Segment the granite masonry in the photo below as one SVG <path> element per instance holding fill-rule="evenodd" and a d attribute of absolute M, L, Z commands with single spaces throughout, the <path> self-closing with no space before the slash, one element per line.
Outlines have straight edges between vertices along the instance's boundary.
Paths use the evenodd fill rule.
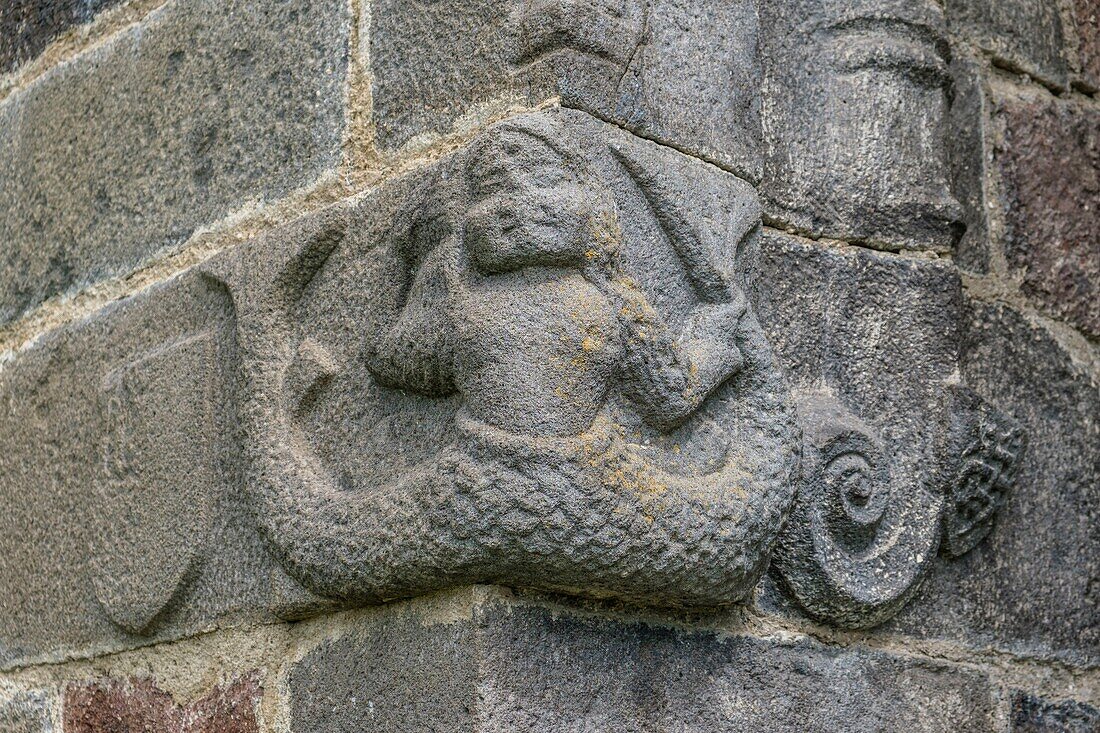
<path fill-rule="evenodd" d="M 1100 731 L 1100 121 L 1097 6 L 1088 0 L 416 0 L 23 0 L 0 7 L 0 700 L 0 733 L 669 732 L 937 732 Z"/>

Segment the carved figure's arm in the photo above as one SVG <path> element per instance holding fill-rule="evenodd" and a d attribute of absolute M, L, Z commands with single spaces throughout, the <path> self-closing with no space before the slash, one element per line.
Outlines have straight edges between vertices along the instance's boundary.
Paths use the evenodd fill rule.
<path fill-rule="evenodd" d="M 452 332 L 448 314 L 448 287 L 445 276 L 445 247 L 441 246 L 433 249 L 425 256 L 392 320 L 378 325 L 367 351 L 368 367 L 378 380 L 386 386 L 437 396 L 454 393 Z"/>

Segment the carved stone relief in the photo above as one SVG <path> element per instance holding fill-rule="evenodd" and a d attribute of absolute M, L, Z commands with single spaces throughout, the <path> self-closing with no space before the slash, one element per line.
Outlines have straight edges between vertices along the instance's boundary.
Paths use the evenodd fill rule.
<path fill-rule="evenodd" d="M 94 483 L 96 532 L 92 535 L 91 554 L 92 582 L 97 600 L 113 622 L 130 633 L 144 635 L 195 575 L 202 563 L 205 540 L 215 519 L 214 495 L 229 479 L 226 454 L 233 439 L 232 411 L 226 377 L 227 343 L 232 337 L 231 320 L 226 312 L 229 297 L 219 284 L 200 278 L 189 288 L 181 288 L 177 296 L 194 307 L 186 321 L 169 326 L 169 338 L 113 367 L 102 378 L 100 406 L 105 427 L 102 465 Z"/>
<path fill-rule="evenodd" d="M 957 274 L 948 265 L 902 260 L 865 251 L 829 252 L 775 235 L 769 238 L 767 270 L 775 275 L 758 300 L 780 362 L 789 367 L 803 432 L 802 479 L 796 501 L 772 561 L 782 585 L 807 613 L 831 624 L 856 628 L 876 625 L 892 616 L 913 596 L 941 553 L 949 559 L 970 550 L 990 531 L 995 513 L 1005 499 L 1022 452 L 1023 438 L 1014 424 L 957 381 L 961 307 Z"/>
<path fill-rule="evenodd" d="M 760 4 L 765 85 L 764 122 L 767 153 L 763 188 L 770 212 L 779 225 L 807 234 L 863 241 L 882 248 L 950 251 L 963 231 L 961 207 L 951 193 L 944 131 L 952 90 L 948 72 L 949 54 L 942 8 L 932 0 L 858 0 L 765 0 Z"/>
<path fill-rule="evenodd" d="M 762 574 L 793 495 L 799 432 L 786 387 L 744 291 L 743 261 L 755 251 L 760 211 L 750 184 L 575 112 L 558 111 L 518 117 L 490 128 L 461 153 L 405 184 L 405 192 L 386 203 L 375 201 L 347 220 L 317 225 L 272 268 L 236 272 L 240 334 L 248 385 L 247 429 L 252 435 L 255 512 L 269 542 L 294 576 L 319 595 L 376 601 L 479 580 L 671 605 L 714 606 L 741 600 Z"/>

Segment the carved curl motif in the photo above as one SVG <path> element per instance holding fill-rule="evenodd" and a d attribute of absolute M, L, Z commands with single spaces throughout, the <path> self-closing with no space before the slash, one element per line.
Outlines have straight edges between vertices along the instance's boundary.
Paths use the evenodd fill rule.
<path fill-rule="evenodd" d="M 954 558 L 975 547 L 992 529 L 993 519 L 1013 481 L 1025 442 L 1021 429 L 966 388 L 954 386 L 945 393 L 946 423 L 927 418 L 938 438 L 927 452 L 937 464 L 924 483 L 906 484 L 891 477 L 887 457 L 892 445 L 873 429 L 857 418 L 828 393 L 811 393 L 800 398 L 800 415 L 804 428 L 803 479 L 799 497 L 775 554 L 774 567 L 796 600 L 811 615 L 837 625 L 855 628 L 873 626 L 891 617 L 912 597 L 939 552 Z"/>
<path fill-rule="evenodd" d="M 751 186 L 571 112 L 529 115 L 498 124 L 414 186 L 380 243 L 356 243 L 354 231 L 315 237 L 274 280 L 280 306 L 243 308 L 242 347 L 248 366 L 251 426 L 259 436 L 252 484 L 260 526 L 292 574 L 322 596 L 381 600 L 468 582 L 498 582 L 665 604 L 708 607 L 738 601 L 757 583 L 793 496 L 792 474 L 797 461 L 797 430 L 785 386 L 744 292 L 738 261 L 758 229 L 759 209 Z M 344 344 L 329 334 L 304 332 L 292 322 L 322 279 L 356 276 L 366 305 L 339 330 L 362 335 Z M 330 457 L 343 451 L 354 461 L 355 443 L 385 420 L 429 436 L 408 448 L 418 456 L 380 455 L 357 474 Z M 379 415 L 346 428 L 316 418 L 333 399 L 363 402 L 362 413 Z"/>

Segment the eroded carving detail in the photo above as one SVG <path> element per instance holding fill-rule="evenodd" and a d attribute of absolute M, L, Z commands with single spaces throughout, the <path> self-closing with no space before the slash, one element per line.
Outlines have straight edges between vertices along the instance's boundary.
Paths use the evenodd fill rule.
<path fill-rule="evenodd" d="M 163 345 L 110 372 L 102 382 L 108 431 L 104 458 L 106 478 L 97 485 L 101 509 L 108 514 L 101 525 L 93 558 L 93 583 L 97 598 L 113 622 L 133 633 L 143 633 L 177 593 L 195 564 L 210 516 L 206 488 L 216 482 L 216 458 L 211 444 L 215 407 L 211 382 L 215 372 L 215 334 L 206 331 Z"/>
<path fill-rule="evenodd" d="M 1026 446 L 1026 436 L 1017 422 L 998 412 L 969 389 L 958 387 L 954 389 L 955 415 L 953 439 L 954 451 L 958 457 L 954 474 L 948 487 L 949 495 L 944 517 L 943 553 L 956 558 L 972 549 L 992 531 L 995 515 L 1003 505 L 1016 477 Z"/>
<path fill-rule="evenodd" d="M 463 153 L 424 177 L 397 212 L 381 244 L 333 244 L 330 236 L 306 245 L 332 254 L 291 259 L 290 269 L 309 259 L 319 264 L 308 290 L 323 299 L 328 283 L 359 272 L 365 307 L 334 327 L 297 329 L 284 312 L 257 306 L 242 322 L 242 339 L 260 359 L 251 363 L 252 416 L 260 436 L 254 482 L 261 525 L 292 573 L 317 593 L 346 598 L 381 599 L 473 581 L 491 581 L 690 607 L 738 601 L 758 580 L 791 499 L 798 434 L 784 384 L 744 292 L 738 258 L 754 239 L 760 213 L 750 185 L 619 133 L 578 113 L 561 111 L 517 118 L 490 128 Z M 371 452 L 370 431 L 394 429 L 430 436 L 411 458 L 397 449 L 350 472 L 327 455 Z M 378 421 L 341 427 L 319 417 L 354 398 Z M 337 337 L 357 325 L 363 337 L 352 344 Z"/>

